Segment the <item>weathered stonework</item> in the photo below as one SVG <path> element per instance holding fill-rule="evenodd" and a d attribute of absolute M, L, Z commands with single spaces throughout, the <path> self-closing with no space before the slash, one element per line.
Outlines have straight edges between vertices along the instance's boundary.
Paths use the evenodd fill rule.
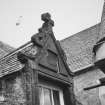
<path fill-rule="evenodd" d="M 13 51 L 8 54 L 7 54 L 0 59 L 0 87 L 1 85 L 0 92 L 0 105 L 40 105 L 39 102 L 40 102 L 39 98 L 39 92 L 40 86 L 43 90 L 46 86 L 50 91 L 51 96 L 48 97 L 51 98 L 51 103 L 53 104 L 54 103 L 55 105 L 56 101 L 54 98 L 58 96 L 59 100 L 58 98 L 59 103 L 64 101 L 66 105 L 73 105 L 77 102 L 74 96 L 73 85 L 72 77 L 73 75 L 69 70 L 69 69 L 66 63 L 66 59 L 64 57 L 64 53 L 62 49 L 56 40 L 53 33 L 52 28 L 54 25 L 54 23 L 49 13 L 46 13 L 42 15 L 42 19 L 44 22 L 38 33 L 32 36 L 31 41 L 30 41 Z M 51 85 L 52 89 L 50 89 L 50 81 L 54 86 L 54 88 L 56 88 L 56 86 L 58 86 L 57 93 L 58 95 L 55 94 L 54 91 L 55 91 Z M 43 83 L 39 82 L 42 80 L 46 83 L 44 88 Z M 55 97 L 54 94 L 56 95 Z"/>
<path fill-rule="evenodd" d="M 2 84 L 2 88 L 0 93 L 2 93 L 0 94 L 4 97 L 4 101 L 1 101 L 0 104 L 3 105 L 25 105 L 26 103 L 25 87 L 25 86 L 21 77 L 19 75 L 18 77 L 12 78 L 7 79 L 0 81 L 3 82 L 1 81 L 5 82 Z"/>
<path fill-rule="evenodd" d="M 31 89 L 32 91 L 31 86 L 31 72 L 29 71 L 25 71 L 24 73 L 24 71 L 20 73 L 16 73 L 8 77 L 4 77 L 1 81 L 2 87 L 0 91 L 0 97 L 3 96 L 4 98 L 5 99 L 0 101 L 0 105 L 31 105 L 32 103 L 32 94 Z"/>
<path fill-rule="evenodd" d="M 99 97 L 99 88 L 93 89 L 88 91 L 84 91 L 84 88 L 87 87 L 92 86 L 97 84 L 96 80 L 100 79 L 100 78 L 105 76 L 99 69 L 93 69 L 93 70 L 86 73 L 82 74 L 79 75 L 74 77 L 74 89 L 77 100 L 83 104 L 84 105 L 101 105 Z"/>

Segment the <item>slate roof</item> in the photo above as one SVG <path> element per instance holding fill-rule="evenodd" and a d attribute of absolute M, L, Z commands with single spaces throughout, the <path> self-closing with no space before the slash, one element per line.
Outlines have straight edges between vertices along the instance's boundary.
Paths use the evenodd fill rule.
<path fill-rule="evenodd" d="M 0 77 L 2 77 L 8 74 L 21 70 L 24 66 L 25 65 L 21 64 L 17 58 L 17 54 L 20 50 L 21 51 L 24 53 L 29 54 L 33 54 L 36 52 L 32 49 L 35 49 L 32 44 L 33 43 L 27 42 L 26 44 L 22 46 L 15 50 L 16 49 L 13 50 L 9 53 L 5 54 L 5 56 L 0 59 Z"/>
<path fill-rule="evenodd" d="M 76 34 L 60 41 L 60 43 L 67 57 L 67 63 L 71 71 L 74 72 L 78 71 L 85 68 L 93 65 L 93 60 L 94 60 L 92 49 L 93 51 L 93 47 L 96 43 L 99 30 L 100 24 L 100 23 L 96 25 L 91 27 Z"/>
<path fill-rule="evenodd" d="M 0 58 L 1 58 L 7 54 L 13 51 L 14 49 L 14 48 L 0 41 Z"/>

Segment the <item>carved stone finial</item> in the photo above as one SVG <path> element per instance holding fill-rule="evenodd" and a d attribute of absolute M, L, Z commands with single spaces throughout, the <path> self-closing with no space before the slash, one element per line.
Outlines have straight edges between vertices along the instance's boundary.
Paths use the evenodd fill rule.
<path fill-rule="evenodd" d="M 41 15 L 41 19 L 46 22 L 49 22 L 47 21 L 51 20 L 51 15 L 49 13 L 45 13 Z"/>
<path fill-rule="evenodd" d="M 51 18 L 51 15 L 49 13 L 45 13 L 41 15 L 41 18 L 44 22 L 42 26 L 39 30 L 39 32 L 45 32 L 46 33 L 47 32 L 48 33 L 52 31 L 52 27 L 54 26 L 54 22 Z"/>
<path fill-rule="evenodd" d="M 53 34 L 52 27 L 54 26 L 54 22 L 51 18 L 51 15 L 49 13 L 45 13 L 41 15 L 41 19 L 45 22 L 41 25 L 43 26 L 39 29 L 39 32 L 31 37 L 31 41 L 35 44 L 37 44 L 43 46 L 44 46 L 44 44 L 48 38 L 49 35 Z"/>

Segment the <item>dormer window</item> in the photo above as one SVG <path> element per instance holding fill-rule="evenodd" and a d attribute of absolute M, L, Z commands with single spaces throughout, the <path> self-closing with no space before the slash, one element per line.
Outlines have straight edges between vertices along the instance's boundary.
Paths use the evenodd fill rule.
<path fill-rule="evenodd" d="M 94 46 L 93 51 L 95 55 L 95 65 L 100 68 L 104 73 L 105 71 L 105 65 L 104 67 L 105 63 L 105 38 L 102 38 L 102 39 L 98 41 L 96 45 Z"/>
<path fill-rule="evenodd" d="M 105 58 L 105 42 L 101 43 L 96 45 L 97 47 L 95 54 L 96 53 L 95 59 L 96 61 L 101 60 Z"/>

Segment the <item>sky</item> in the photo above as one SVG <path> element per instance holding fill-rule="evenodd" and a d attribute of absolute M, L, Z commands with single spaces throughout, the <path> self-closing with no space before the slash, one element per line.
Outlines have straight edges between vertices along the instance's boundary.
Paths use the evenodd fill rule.
<path fill-rule="evenodd" d="M 32 35 L 38 32 L 38 30 L 41 26 L 43 22 L 41 20 L 41 14 L 44 13 L 49 12 L 51 15 L 55 23 L 55 25 L 53 29 L 54 30 L 54 34 L 57 40 L 61 40 L 70 36 L 81 31 L 94 25 L 100 22 L 101 18 L 102 11 L 104 0 L 0 0 L 0 41 L 4 42 L 16 48 L 24 44 L 28 41 L 30 41 Z"/>

